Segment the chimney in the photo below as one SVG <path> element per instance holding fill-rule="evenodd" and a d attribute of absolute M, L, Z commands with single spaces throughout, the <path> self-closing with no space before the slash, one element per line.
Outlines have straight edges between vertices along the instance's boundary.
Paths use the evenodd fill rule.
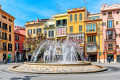
<path fill-rule="evenodd" d="M 52 15 L 52 19 L 54 17 L 53 13 Z"/>
<path fill-rule="evenodd" d="M 0 8 L 1 10 L 1 6 L 0 4 Z"/>
<path fill-rule="evenodd" d="M 39 22 L 39 18 L 37 18 L 37 22 Z"/>

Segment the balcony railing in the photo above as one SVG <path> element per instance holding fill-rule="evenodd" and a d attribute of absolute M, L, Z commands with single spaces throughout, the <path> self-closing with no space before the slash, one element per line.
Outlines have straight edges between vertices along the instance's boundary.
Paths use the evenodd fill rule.
<path fill-rule="evenodd" d="M 7 51 L 7 48 L 0 48 L 0 51 Z"/>
<path fill-rule="evenodd" d="M 90 43 L 92 42 L 88 43 L 87 42 L 86 48 L 86 52 L 90 52 L 89 53 L 93 52 L 97 52 L 97 44 L 94 42 Z"/>

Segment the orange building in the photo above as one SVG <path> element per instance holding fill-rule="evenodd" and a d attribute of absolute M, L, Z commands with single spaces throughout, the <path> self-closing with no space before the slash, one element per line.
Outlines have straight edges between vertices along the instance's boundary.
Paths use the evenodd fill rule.
<path fill-rule="evenodd" d="M 0 62 L 4 62 L 3 61 L 8 59 L 9 56 L 9 60 L 12 61 L 14 60 L 14 20 L 15 18 L 6 12 L 1 9 L 1 4 L 0 7 Z"/>

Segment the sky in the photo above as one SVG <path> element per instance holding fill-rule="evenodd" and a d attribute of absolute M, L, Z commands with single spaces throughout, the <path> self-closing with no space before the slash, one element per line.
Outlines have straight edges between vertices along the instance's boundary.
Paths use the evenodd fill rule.
<path fill-rule="evenodd" d="M 19 26 L 23 27 L 25 24 L 25 22 L 36 20 L 38 18 L 40 19 L 51 18 L 52 14 L 54 15 L 60 13 L 66 13 L 67 11 L 67 9 L 75 8 L 79 7 L 83 7 L 86 6 L 87 10 L 92 14 L 96 13 L 100 13 L 100 8 L 102 4 L 106 4 L 111 5 L 116 3 L 120 3 L 120 0 L 86 0 L 86 4 L 85 6 L 84 0 L 0 0 L 0 4 L 2 9 L 3 10 L 16 18 L 14 24 L 15 22 L 15 26 Z M 58 10 L 57 8 L 58 5 Z"/>

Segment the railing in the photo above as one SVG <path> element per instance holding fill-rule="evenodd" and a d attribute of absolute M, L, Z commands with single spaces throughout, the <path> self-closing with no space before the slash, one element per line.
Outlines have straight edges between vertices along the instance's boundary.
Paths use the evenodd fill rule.
<path fill-rule="evenodd" d="M 87 44 L 96 44 L 96 42 L 87 42 Z"/>
<path fill-rule="evenodd" d="M 97 46 L 96 42 L 88 42 L 86 46 L 86 52 L 97 52 Z"/>
<path fill-rule="evenodd" d="M 97 52 L 97 45 L 87 45 L 86 50 L 86 52 Z"/>
<path fill-rule="evenodd" d="M 7 48 L 0 48 L 0 51 L 7 51 Z"/>
<path fill-rule="evenodd" d="M 85 9 L 85 7 L 78 7 L 80 8 L 76 8 L 68 9 L 68 11 L 70 11 L 81 10 Z"/>

